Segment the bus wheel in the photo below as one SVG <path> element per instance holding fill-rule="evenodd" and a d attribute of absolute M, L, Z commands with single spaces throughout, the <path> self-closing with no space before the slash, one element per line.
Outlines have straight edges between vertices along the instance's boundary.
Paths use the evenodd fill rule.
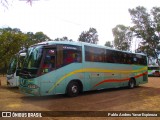
<path fill-rule="evenodd" d="M 68 84 L 66 92 L 67 96 L 71 97 L 75 97 L 78 96 L 79 92 L 80 92 L 80 88 L 78 83 L 73 81 Z"/>
<path fill-rule="evenodd" d="M 128 86 L 130 89 L 131 89 L 135 87 L 135 81 L 132 77 L 129 81 Z"/>

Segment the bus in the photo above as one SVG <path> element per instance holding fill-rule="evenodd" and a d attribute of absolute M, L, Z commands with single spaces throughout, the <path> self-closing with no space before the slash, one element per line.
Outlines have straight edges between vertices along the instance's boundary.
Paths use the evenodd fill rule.
<path fill-rule="evenodd" d="M 148 76 L 150 76 L 159 77 L 160 75 L 160 66 L 148 66 Z"/>
<path fill-rule="evenodd" d="M 54 41 L 48 41 L 48 42 L 35 45 L 30 47 L 28 52 L 24 61 L 23 67 L 19 73 L 20 77 L 20 84 L 19 88 L 21 92 L 27 95 L 32 96 L 40 96 L 61 94 L 65 94 L 71 97 L 79 96 L 78 94 L 85 91 L 98 90 L 110 88 L 115 88 L 128 86 L 130 88 L 134 88 L 134 87 L 148 82 L 147 61 L 147 56 L 143 54 L 138 54 L 116 50 L 108 47 L 92 44 L 81 42 Z"/>
<path fill-rule="evenodd" d="M 8 69 L 7 70 L 7 76 L 6 74 L 7 80 L 7 86 L 12 87 L 18 87 L 19 85 L 19 76 L 17 76 L 17 73 L 16 75 L 18 68 L 19 70 L 22 65 L 24 59 L 26 55 L 26 53 L 25 52 L 21 52 L 16 54 L 12 57 L 11 57 Z"/>

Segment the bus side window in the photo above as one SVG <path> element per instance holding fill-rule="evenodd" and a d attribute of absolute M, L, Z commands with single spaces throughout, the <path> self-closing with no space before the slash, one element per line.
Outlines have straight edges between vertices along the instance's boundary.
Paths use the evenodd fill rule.
<path fill-rule="evenodd" d="M 81 62 L 81 58 L 79 54 L 74 54 L 74 62 Z"/>
<path fill-rule="evenodd" d="M 55 50 L 49 49 L 45 51 L 47 52 L 46 53 L 43 61 L 42 68 L 42 73 L 46 73 L 51 71 L 55 69 L 56 68 L 56 64 L 55 61 L 56 63 L 55 58 Z"/>
<path fill-rule="evenodd" d="M 70 53 L 68 52 L 65 59 L 65 64 L 69 64 L 73 62 L 74 60 L 73 61 L 73 57 L 72 53 Z"/>
<path fill-rule="evenodd" d="M 137 59 L 134 55 L 133 60 L 133 64 L 136 64 L 137 63 Z"/>
<path fill-rule="evenodd" d="M 82 55 L 81 57 L 82 50 L 81 52 L 81 47 L 77 46 L 75 46 L 67 45 L 63 47 L 63 66 L 76 62 L 81 62 L 81 59 Z"/>
<path fill-rule="evenodd" d="M 49 64 L 49 60 L 50 58 L 47 54 L 44 59 L 44 61 L 42 65 L 42 71 L 43 73 L 47 73 L 48 72 Z"/>
<path fill-rule="evenodd" d="M 55 68 L 55 56 L 51 56 L 50 63 L 50 67 L 49 65 L 50 70 L 54 70 Z"/>
<path fill-rule="evenodd" d="M 105 62 L 109 62 L 110 61 L 109 52 L 110 51 L 106 50 L 106 56 L 105 54 L 106 59 Z"/>

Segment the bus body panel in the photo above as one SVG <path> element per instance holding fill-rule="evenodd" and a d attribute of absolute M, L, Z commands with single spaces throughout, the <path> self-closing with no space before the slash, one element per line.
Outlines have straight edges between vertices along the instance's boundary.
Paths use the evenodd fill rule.
<path fill-rule="evenodd" d="M 16 74 L 18 67 L 21 67 L 19 66 L 23 64 L 22 63 L 24 59 L 24 58 L 26 55 L 26 53 L 19 53 L 15 54 L 12 58 L 11 56 L 10 63 L 10 64 L 7 70 L 7 76 L 6 74 L 7 82 L 7 86 L 12 87 L 18 87 L 19 85 L 19 76 L 16 75 Z"/>
<path fill-rule="evenodd" d="M 23 93 L 24 93 L 29 96 L 40 96 L 40 86 L 39 79 L 38 78 L 26 79 L 22 78 L 24 79 L 20 78 L 20 84 L 19 88 L 22 94 Z M 30 85 L 36 85 L 37 87 L 38 88 L 34 89 L 27 87 Z M 23 85 L 23 87 L 20 86 Z"/>
<path fill-rule="evenodd" d="M 83 87 L 83 91 L 97 90 L 109 88 L 114 88 L 128 86 L 129 81 L 131 78 L 135 79 L 136 83 L 136 85 L 143 84 L 148 82 L 147 73 L 147 69 L 146 65 L 125 64 L 112 63 L 102 62 L 94 62 L 86 61 L 85 56 L 85 52 L 84 45 L 82 45 L 82 62 L 80 63 L 76 63 L 76 62 L 57 68 L 57 69 L 47 73 L 41 75 L 35 78 L 29 79 L 30 78 L 27 79 L 21 78 L 20 83 L 20 90 L 24 93 L 28 95 L 44 96 L 45 95 L 65 94 L 66 92 L 67 87 L 70 82 L 74 80 L 77 80 L 81 82 Z M 27 86 L 31 84 L 35 85 L 34 88 L 29 87 Z M 95 46 L 97 45 L 92 45 Z"/>
<path fill-rule="evenodd" d="M 109 88 L 114 88 L 128 86 L 128 81 L 129 83 L 130 78 L 135 78 L 136 82 L 136 85 L 147 83 L 147 78 L 144 79 L 146 70 L 142 70 L 142 71 L 137 73 L 130 69 L 128 65 L 122 65 L 122 67 L 118 66 L 118 69 L 116 69 L 117 65 L 103 65 L 96 67 L 96 65 L 92 64 L 92 68 L 88 68 L 89 65 L 86 64 L 86 65 L 87 66 L 82 68 L 82 64 L 76 65 L 78 63 L 74 63 L 66 66 L 61 69 L 56 70 L 43 75 L 40 77 L 35 78 L 32 80 L 24 80 L 26 83 L 32 84 L 36 84 L 39 88 L 36 89 L 38 90 L 32 89 L 33 90 L 32 92 L 28 90 L 28 89 L 26 86 L 26 91 L 25 89 L 23 89 L 24 93 L 27 93 L 33 95 L 37 95 L 41 96 L 48 95 L 61 94 L 65 94 L 68 83 L 72 80 L 79 80 L 81 81 L 84 88 L 83 91 L 97 90 Z M 144 68 L 144 66 L 140 67 L 137 66 L 133 66 L 137 71 Z M 70 68 L 75 68 L 71 70 L 68 69 Z M 121 72 L 117 72 L 117 70 L 120 71 L 121 69 Z M 28 84 L 25 85 L 27 86 L 28 85 Z"/>
<path fill-rule="evenodd" d="M 160 67 L 158 66 L 148 66 L 148 76 L 152 76 L 159 77 L 160 75 Z"/>
<path fill-rule="evenodd" d="M 6 77 L 7 77 L 7 86 L 12 87 L 17 87 L 19 84 L 19 76 L 16 76 L 16 73 L 12 74 L 9 75 L 8 73 Z"/>

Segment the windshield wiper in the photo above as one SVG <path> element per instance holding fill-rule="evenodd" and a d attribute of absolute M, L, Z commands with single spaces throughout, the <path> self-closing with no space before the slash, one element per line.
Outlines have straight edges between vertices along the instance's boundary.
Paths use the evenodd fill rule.
<path fill-rule="evenodd" d="M 21 75 L 26 76 L 24 77 L 30 76 L 28 77 L 33 77 L 31 74 L 31 72 L 24 70 L 22 70 L 20 74 Z"/>

